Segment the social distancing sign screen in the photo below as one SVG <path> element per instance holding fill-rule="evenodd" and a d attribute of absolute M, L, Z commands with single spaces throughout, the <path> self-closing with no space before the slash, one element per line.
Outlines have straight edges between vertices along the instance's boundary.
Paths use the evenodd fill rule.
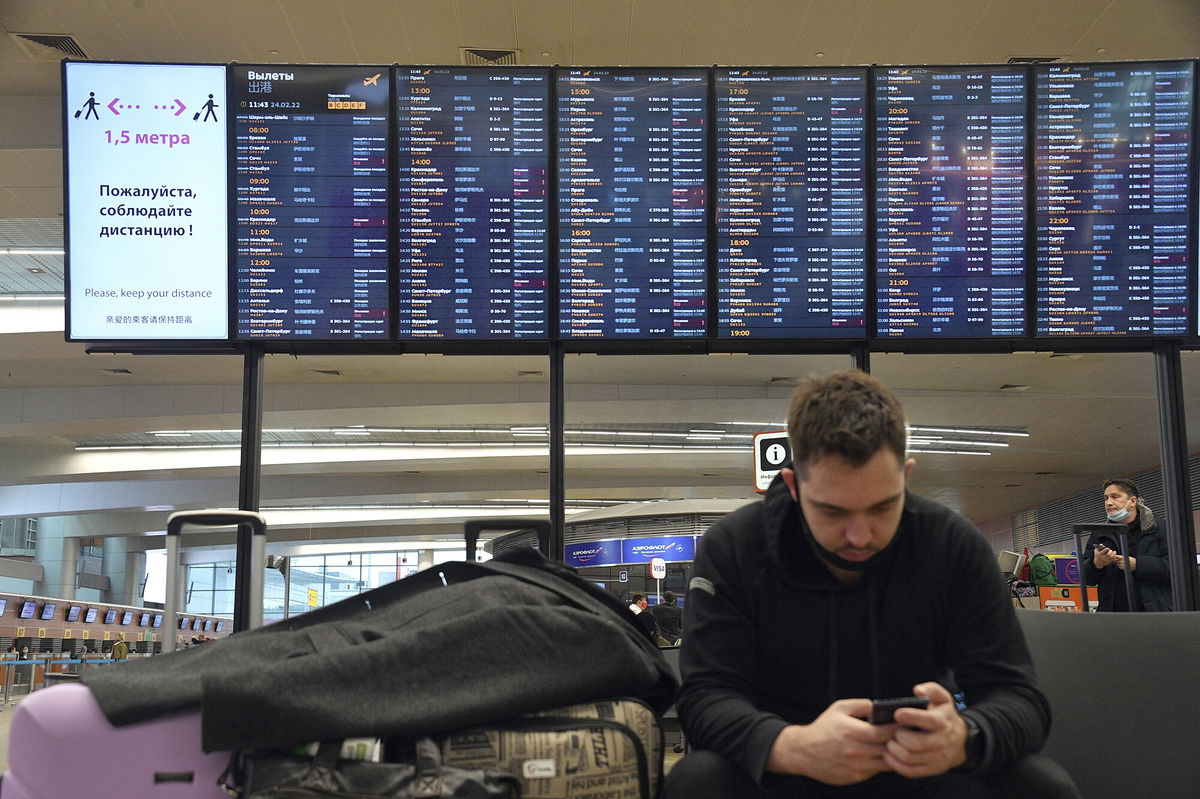
<path fill-rule="evenodd" d="M 68 337 L 72 339 L 149 340 L 225 339 L 228 335 L 228 255 L 226 94 L 225 67 L 206 65 L 67 63 L 65 68 L 65 139 L 68 182 Z"/>

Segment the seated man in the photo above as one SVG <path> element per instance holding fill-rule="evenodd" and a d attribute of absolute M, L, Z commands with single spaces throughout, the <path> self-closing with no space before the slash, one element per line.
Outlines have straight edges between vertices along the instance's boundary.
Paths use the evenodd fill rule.
<path fill-rule="evenodd" d="M 1035 684 L 1029 654 L 989 543 L 969 522 L 943 506 L 909 493 L 906 486 L 915 461 L 905 459 L 906 433 L 901 403 L 882 383 L 861 372 L 847 371 L 808 380 L 792 398 L 788 424 L 793 466 L 782 470 L 763 499 L 729 514 L 706 531 L 698 551 L 684 611 L 687 634 L 681 650 L 682 689 L 676 704 L 692 751 L 669 772 L 664 799 L 855 796 L 968 798 L 1010 796 L 1079 797 L 1067 773 L 1038 752 L 1049 728 L 1050 708 Z M 897 709 L 893 723 L 869 724 L 872 700 L 908 696 L 927 697 L 927 709 Z"/>

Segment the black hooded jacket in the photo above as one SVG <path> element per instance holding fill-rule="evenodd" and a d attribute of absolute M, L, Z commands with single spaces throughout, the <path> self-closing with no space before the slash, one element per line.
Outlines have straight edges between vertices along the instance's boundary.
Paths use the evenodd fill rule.
<path fill-rule="evenodd" d="M 899 528 L 891 544 L 873 558 L 863 580 L 850 587 L 839 582 L 820 561 L 800 531 L 801 517 L 786 485 L 777 477 L 763 500 L 738 509 L 713 525 L 701 540 L 684 611 L 687 634 L 681 652 L 682 690 L 677 704 L 689 741 L 694 748 L 713 750 L 760 780 L 775 738 L 788 723 L 808 724 L 838 698 L 886 698 L 910 695 L 915 684 L 933 680 L 965 695 L 967 711 L 983 729 L 987 747 L 977 772 L 986 775 L 1041 747 L 1050 726 L 1050 708 L 1036 687 L 1030 657 L 989 543 L 967 520 L 940 505 L 908 493 Z"/>
<path fill-rule="evenodd" d="M 1171 611 L 1173 607 L 1167 540 L 1150 508 L 1138 502 L 1136 520 L 1130 524 L 1113 524 L 1112 536 L 1093 535 L 1086 545 L 1081 563 L 1086 584 L 1098 586 L 1098 611 L 1105 612 L 1128 609 L 1124 572 L 1113 564 L 1100 570 L 1095 568 L 1093 558 L 1096 545 L 1102 543 L 1119 552 L 1119 533 L 1126 533 L 1131 555 L 1135 560 L 1136 566 L 1131 575 L 1137 600 L 1136 611 Z"/>

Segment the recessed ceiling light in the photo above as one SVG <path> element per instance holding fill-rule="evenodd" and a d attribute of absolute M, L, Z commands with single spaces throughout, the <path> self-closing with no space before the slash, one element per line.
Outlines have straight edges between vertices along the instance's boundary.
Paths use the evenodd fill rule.
<path fill-rule="evenodd" d="M 1096 49 L 1096 53 L 1101 54 L 1106 53 L 1108 49 L 1104 47 L 1100 47 Z"/>
<path fill-rule="evenodd" d="M 825 57 L 825 53 L 822 51 L 818 51 L 815 53 L 815 57 L 820 58 L 821 58 Z"/>
<path fill-rule="evenodd" d="M 26 268 L 28 272 L 36 275 L 45 274 L 45 270 L 37 267 Z"/>
<path fill-rule="evenodd" d="M 100 369 L 101 373 L 106 373 L 114 375 L 131 375 L 133 374 L 130 370 L 121 368 L 113 368 L 111 369 Z"/>
<path fill-rule="evenodd" d="M 1001 385 L 998 390 L 1003 391 L 1027 391 L 1031 386 L 1027 384 L 1006 384 Z"/>
<path fill-rule="evenodd" d="M 272 49 L 268 51 L 269 55 L 275 56 L 279 56 L 279 51 L 274 49 Z"/>

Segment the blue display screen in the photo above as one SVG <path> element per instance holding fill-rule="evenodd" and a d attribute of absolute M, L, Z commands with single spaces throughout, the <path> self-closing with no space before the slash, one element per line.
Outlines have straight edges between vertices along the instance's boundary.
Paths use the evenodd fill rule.
<path fill-rule="evenodd" d="M 235 204 L 237 337 L 241 339 L 286 339 L 309 340 L 388 338 L 389 200 L 388 196 L 389 68 L 365 66 L 233 66 Z"/>
<path fill-rule="evenodd" d="M 1189 291 L 1188 234 L 1190 133 L 1192 129 L 1193 61 L 1146 64 L 1058 64 L 1042 66 L 1035 71 L 1035 217 L 1037 252 L 1037 334 L 1042 335 L 1182 335 L 1188 332 Z"/>
<path fill-rule="evenodd" d="M 718 335 L 722 337 L 865 337 L 867 222 L 866 141 L 867 71 L 863 69 L 825 70 L 782 69 L 717 69 L 715 75 L 716 123 L 717 259 L 716 268 Z"/>
<path fill-rule="evenodd" d="M 1027 113 L 1026 71 L 1020 67 L 888 67 L 875 72 L 876 276 L 876 335 L 887 338 L 958 337 L 1011 337 L 1025 334 L 1026 167 Z"/>
<path fill-rule="evenodd" d="M 549 73 L 545 70 L 402 67 L 396 71 L 396 106 L 398 242 L 398 336 L 402 339 L 545 339 L 549 337 L 549 160 L 550 156 Z"/>
<path fill-rule="evenodd" d="M 654 70 L 581 68 L 557 71 L 559 288 L 560 334 L 563 338 L 656 339 L 706 336 L 707 253 L 706 142 L 708 128 L 707 69 Z"/>

